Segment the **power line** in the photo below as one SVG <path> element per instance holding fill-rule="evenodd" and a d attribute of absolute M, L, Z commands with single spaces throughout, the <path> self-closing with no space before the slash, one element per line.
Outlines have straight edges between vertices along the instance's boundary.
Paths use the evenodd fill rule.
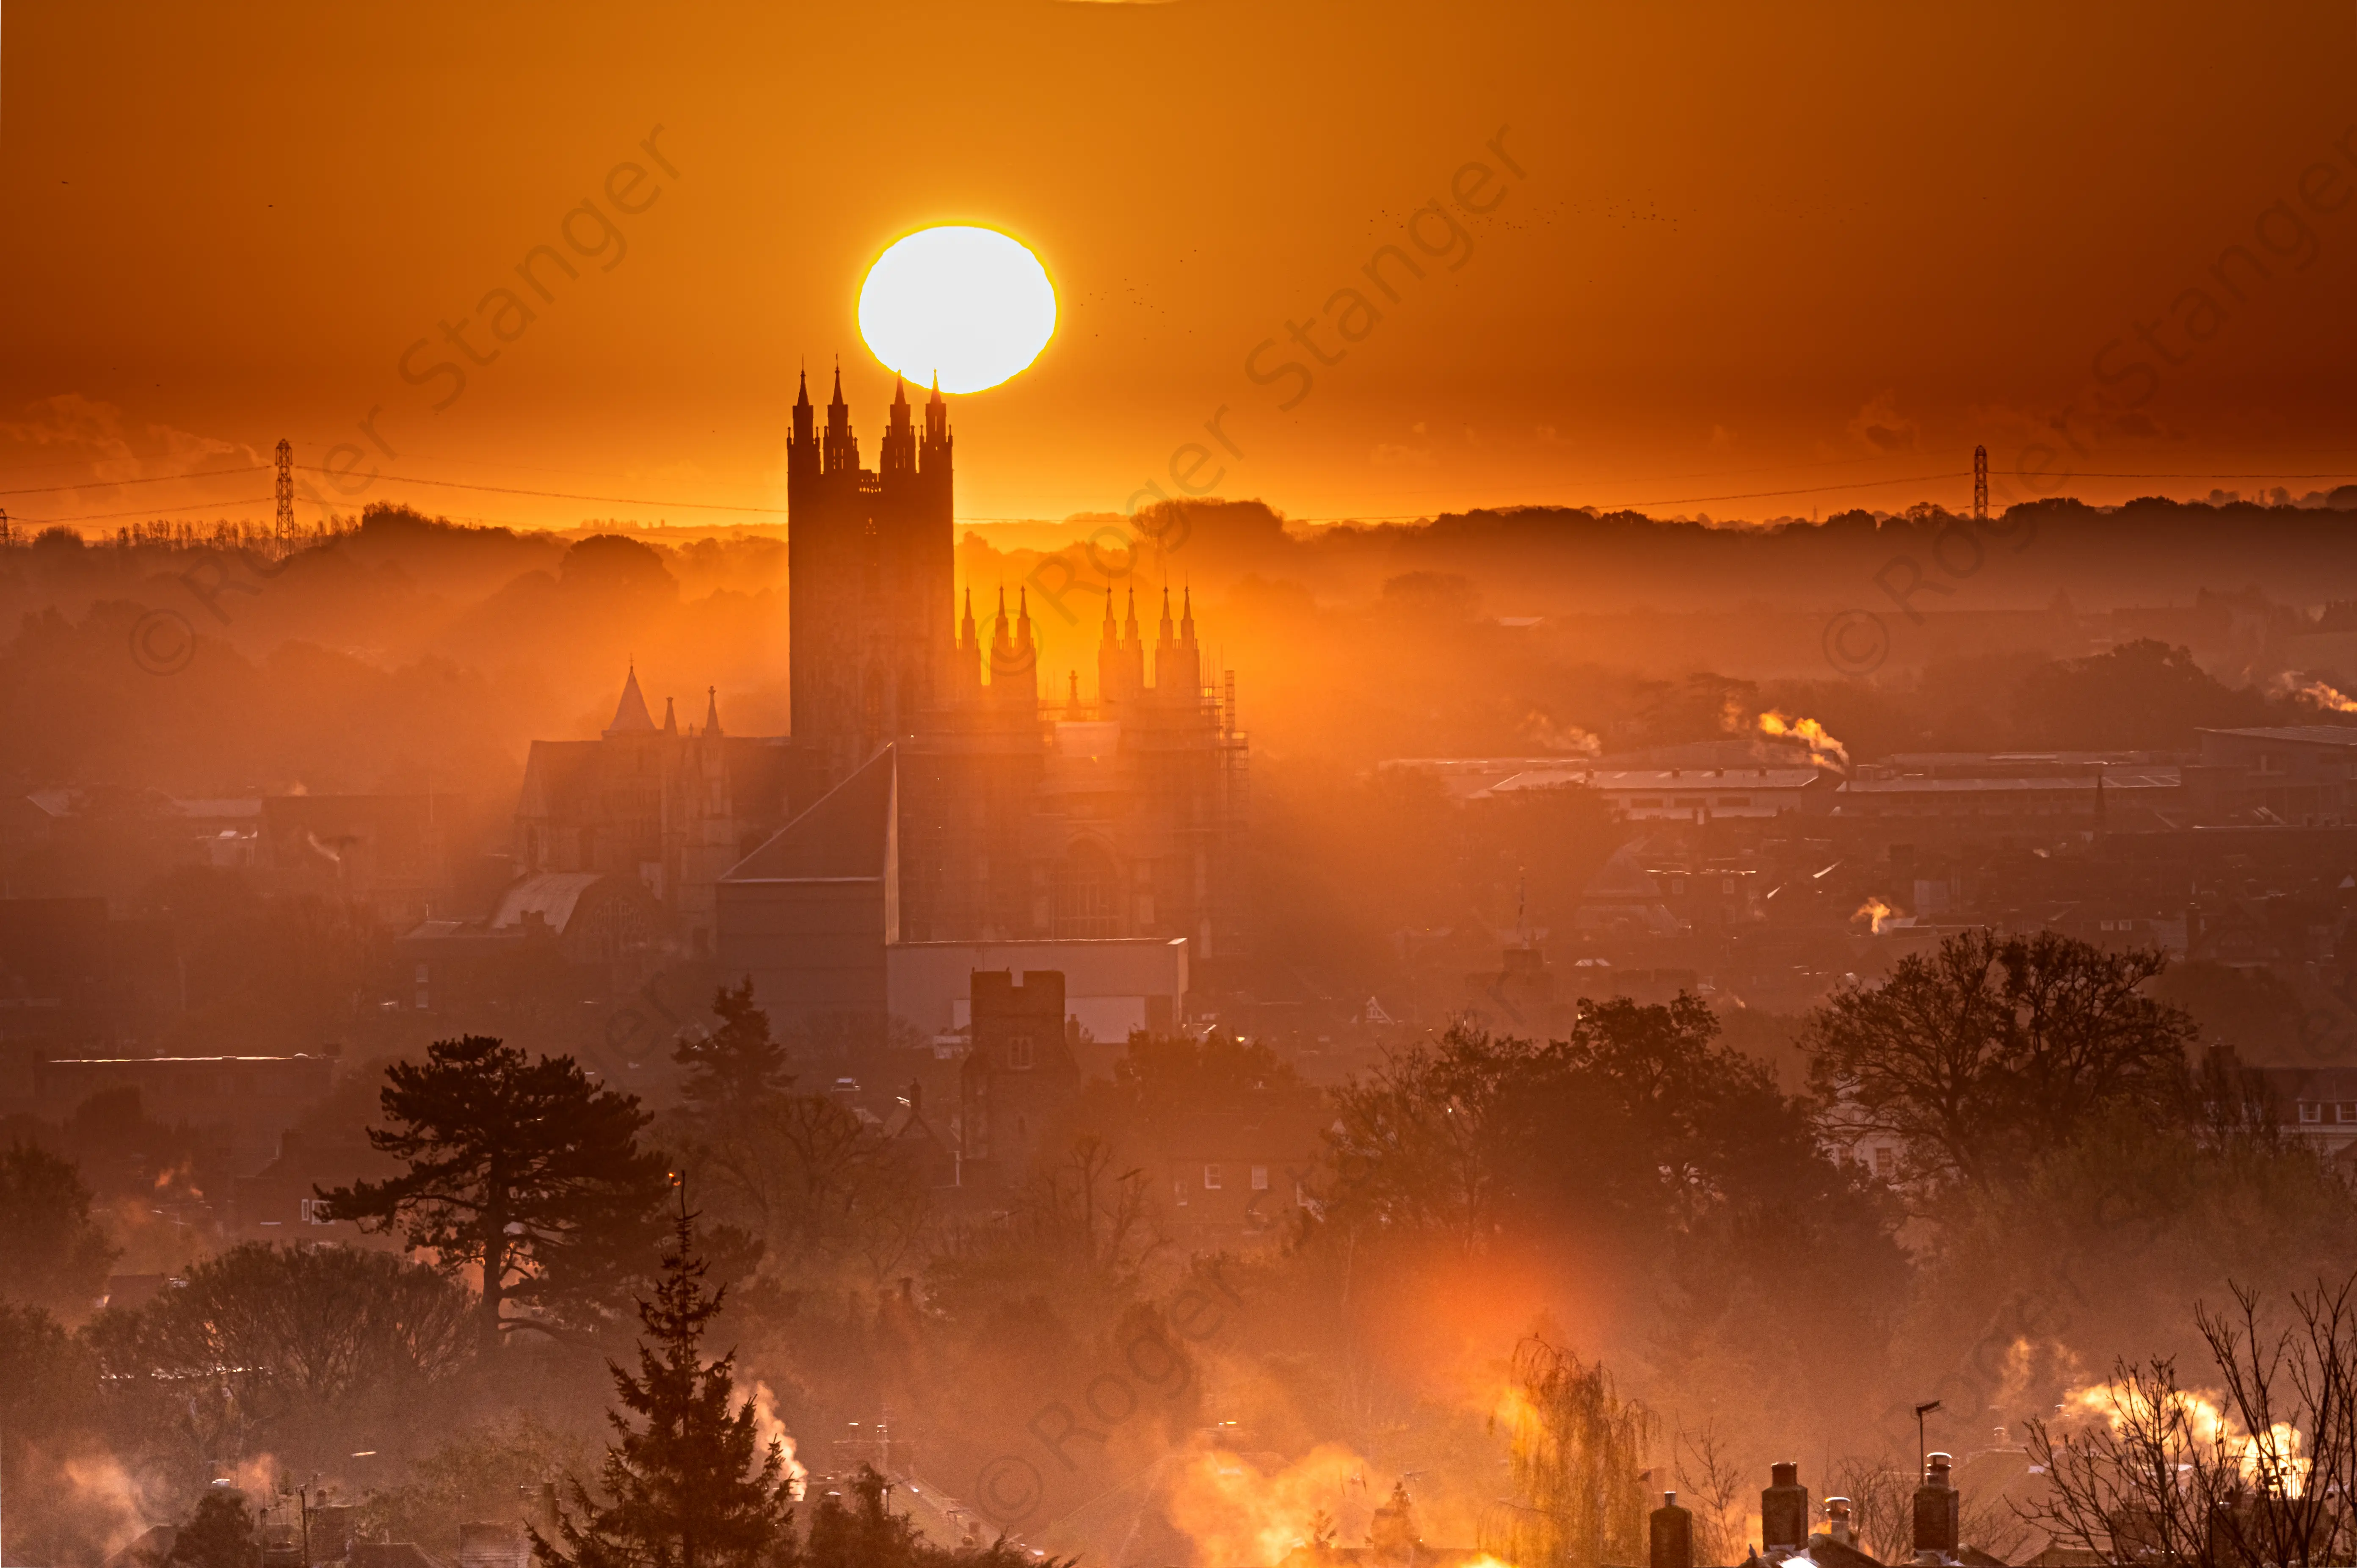
<path fill-rule="evenodd" d="M 75 484 L 27 488 L 0 490 L 0 495 L 17 495 L 61 492 L 196 479 L 230 475 L 238 475 L 264 471 L 267 465 L 252 465 L 234 468 L 201 471 L 188 474 L 155 476 L 125 479 L 93 479 Z"/>
<path fill-rule="evenodd" d="M 613 504 L 701 510 L 784 516 L 787 509 L 706 503 L 673 499 L 616 497 L 500 487 L 398 475 L 378 475 L 373 478 L 393 483 L 412 484 L 515 496 L 592 501 Z M 305 471 L 329 475 L 330 470 L 314 466 L 296 465 Z M 346 478 L 349 471 L 339 470 L 332 477 Z"/>
<path fill-rule="evenodd" d="M 16 521 L 44 526 L 91 521 L 104 521 L 133 517 L 152 517 L 163 512 L 184 512 L 255 504 L 270 501 L 274 498 L 266 496 L 214 500 L 177 507 L 152 507 L 103 514 L 77 514 L 70 516 L 48 518 L 16 518 Z"/>

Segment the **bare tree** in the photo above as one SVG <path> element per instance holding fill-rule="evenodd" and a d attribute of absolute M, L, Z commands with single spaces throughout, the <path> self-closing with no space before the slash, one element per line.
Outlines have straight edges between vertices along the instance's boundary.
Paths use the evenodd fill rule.
<path fill-rule="evenodd" d="M 856 1257 L 872 1283 L 883 1281 L 912 1251 L 931 1216 L 930 1202 L 917 1176 L 886 1140 L 847 1108 L 826 1095 L 770 1092 L 750 1097 L 734 1110 L 718 1135 L 708 1143 L 690 1139 L 687 1151 L 713 1180 L 719 1213 L 751 1229 L 783 1277 L 824 1279 Z"/>
<path fill-rule="evenodd" d="M 2088 1402 L 2092 1418 L 2076 1424 L 2031 1421 L 2029 1453 L 2049 1474 L 2048 1496 L 2023 1514 L 2064 1546 L 2089 1552 L 2098 1563 L 2182 1563 L 2199 1568 L 2300 1567 L 2347 1561 L 2357 1541 L 2351 1512 L 2357 1479 L 2357 1276 L 2291 1295 L 2291 1324 L 2276 1330 L 2265 1326 L 2257 1293 L 2237 1285 L 2229 1312 L 2197 1309 L 2197 1320 L 2225 1390 L 2220 1396 L 2183 1386 L 2171 1359 L 2120 1364 Z"/>
<path fill-rule="evenodd" d="M 1851 1505 L 1851 1528 L 1861 1548 L 1886 1563 L 1909 1561 L 1914 1552 L 1912 1503 L 1914 1489 L 1920 1478 L 1913 1471 L 1911 1458 L 1886 1452 L 1878 1455 L 1849 1455 L 1834 1462 L 1829 1474 L 1829 1495 L 1847 1498 Z"/>
<path fill-rule="evenodd" d="M 1706 1423 L 1698 1435 L 1681 1434 L 1674 1445 L 1674 1468 L 1681 1495 L 1688 1500 L 1697 1526 L 1695 1546 L 1697 1561 L 1726 1563 L 1738 1562 L 1748 1546 L 1744 1530 L 1745 1510 L 1741 1505 L 1747 1489 L 1739 1465 L 1724 1451 L 1713 1423 Z"/>

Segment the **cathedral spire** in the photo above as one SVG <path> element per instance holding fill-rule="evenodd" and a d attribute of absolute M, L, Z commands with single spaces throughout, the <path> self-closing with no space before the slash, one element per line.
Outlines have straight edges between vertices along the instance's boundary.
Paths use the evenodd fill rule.
<path fill-rule="evenodd" d="M 834 369 L 833 395 L 827 408 L 827 421 L 823 445 L 823 467 L 825 473 L 834 474 L 857 469 L 858 466 L 856 445 L 848 422 L 848 405 L 843 394 L 839 360 Z"/>
<path fill-rule="evenodd" d="M 679 733 L 673 699 L 667 696 L 665 719 L 662 727 L 662 732 L 667 736 L 676 737 Z"/>
<path fill-rule="evenodd" d="M 801 409 L 808 409 L 813 406 L 808 395 L 807 383 L 807 372 L 806 366 L 800 371 L 798 395 L 794 407 Z"/>
<path fill-rule="evenodd" d="M 723 734 L 716 705 L 716 686 L 707 687 L 708 700 L 707 714 L 704 733 L 708 737 L 717 737 Z"/>
<path fill-rule="evenodd" d="M 945 453 L 949 439 L 946 405 L 940 391 L 938 371 L 932 378 L 931 392 L 925 410 L 925 442 L 928 447 Z M 935 459 L 928 458 L 928 466 Z"/>
<path fill-rule="evenodd" d="M 612 723 L 603 733 L 608 738 L 628 734 L 653 733 L 655 727 L 635 676 L 633 664 L 629 671 Z"/>
<path fill-rule="evenodd" d="M 1101 703 L 1117 704 L 1134 695 L 1126 676 L 1125 657 L 1121 645 L 1115 618 L 1113 588 L 1108 583 L 1098 662 L 1098 692 Z M 1112 716 L 1114 710 L 1108 707 L 1101 716 Z"/>

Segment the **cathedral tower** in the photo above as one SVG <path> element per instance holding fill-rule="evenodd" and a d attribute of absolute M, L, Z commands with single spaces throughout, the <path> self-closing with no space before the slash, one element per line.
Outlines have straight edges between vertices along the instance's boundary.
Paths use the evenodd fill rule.
<path fill-rule="evenodd" d="M 915 732 L 921 714 L 951 696 L 952 675 L 953 497 L 952 444 L 945 404 L 936 388 L 926 408 L 920 440 L 903 386 L 896 387 L 875 470 L 863 468 L 838 367 L 823 431 L 815 429 L 805 377 L 793 409 L 789 450 L 789 553 L 791 730 L 796 747 L 823 769 L 823 786 L 843 780 L 884 745 Z"/>

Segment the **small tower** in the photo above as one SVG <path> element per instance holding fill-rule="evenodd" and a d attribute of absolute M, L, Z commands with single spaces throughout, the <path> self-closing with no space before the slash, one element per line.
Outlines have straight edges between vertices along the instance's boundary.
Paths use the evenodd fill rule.
<path fill-rule="evenodd" d="M 1126 694 L 1134 700 L 1146 691 L 1146 651 L 1141 625 L 1135 614 L 1134 585 L 1128 591 L 1122 647 L 1123 660 L 1123 677 Z"/>
<path fill-rule="evenodd" d="M 1002 684 L 1014 662 L 1014 647 L 1010 623 L 1004 601 L 1004 590 L 999 588 L 987 662 L 993 700 L 1003 698 Z"/>
<path fill-rule="evenodd" d="M 925 413 L 921 471 L 929 476 L 938 476 L 945 480 L 952 458 L 952 438 L 947 421 L 947 408 L 940 390 L 936 371 Z"/>
<path fill-rule="evenodd" d="M 827 424 L 823 441 L 823 472 L 829 475 L 857 470 L 858 459 L 856 443 L 848 421 L 848 407 L 842 392 L 839 364 L 835 371 L 833 395 L 827 409 Z"/>
<path fill-rule="evenodd" d="M 1015 711 L 1028 718 L 1036 717 L 1039 701 L 1038 680 L 1038 653 L 1032 625 L 1028 614 L 1028 589 L 1019 588 L 1012 667 L 1005 673 L 1011 685 L 1006 697 Z M 1000 679 L 999 673 L 994 671 L 994 682 Z"/>
<path fill-rule="evenodd" d="M 1177 658 L 1178 646 L 1174 624 L 1166 585 L 1155 650 L 1154 689 L 1158 698 L 1174 698 L 1183 694 Z"/>
<path fill-rule="evenodd" d="M 981 691 L 983 650 L 973 608 L 970 585 L 963 591 L 963 612 L 955 635 L 952 657 L 953 677 L 949 689 L 960 697 L 970 700 L 978 696 Z"/>
<path fill-rule="evenodd" d="M 916 438 L 905 393 L 905 383 L 896 375 L 895 396 L 889 409 L 887 430 L 882 441 L 879 457 L 879 475 L 888 480 L 915 474 L 917 461 Z"/>
<path fill-rule="evenodd" d="M 1172 703 L 1194 706 L 1200 703 L 1202 686 L 1200 652 L 1191 612 L 1191 592 L 1182 588 L 1182 608 L 1177 640 L 1167 656 L 1157 651 L 1157 683 L 1165 690 Z"/>
<path fill-rule="evenodd" d="M 820 470 L 820 453 L 813 424 L 814 410 L 807 392 L 807 375 L 805 371 L 801 374 L 797 398 L 792 409 L 792 422 L 789 447 L 789 478 L 799 478 L 816 475 Z"/>
<path fill-rule="evenodd" d="M 1114 707 L 1134 696 L 1126 682 L 1126 666 L 1114 614 L 1113 590 L 1108 585 L 1098 653 L 1098 683 L 1100 703 L 1107 705 L 1106 716 L 1110 716 Z"/>

